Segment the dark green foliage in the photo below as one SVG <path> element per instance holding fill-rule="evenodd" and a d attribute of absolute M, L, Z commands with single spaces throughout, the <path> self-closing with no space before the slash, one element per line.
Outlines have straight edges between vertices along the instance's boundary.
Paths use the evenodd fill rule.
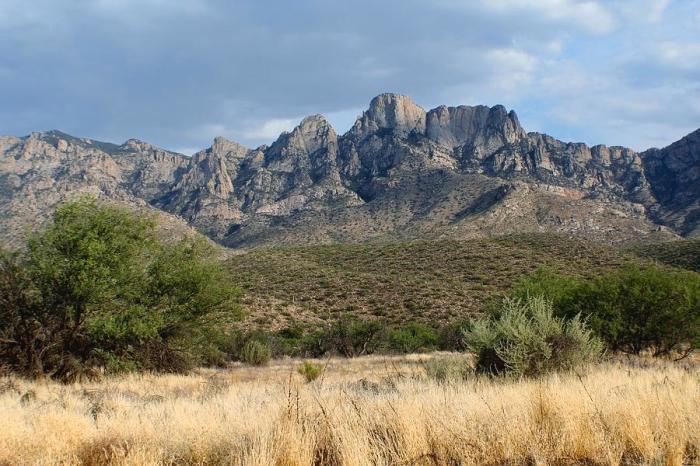
<path fill-rule="evenodd" d="M 52 225 L 29 240 L 25 252 L 0 256 L 0 346 L 0 358 L 14 370 L 31 375 L 47 374 L 62 379 L 69 379 L 99 367 L 112 371 L 137 369 L 180 370 L 216 357 L 216 348 L 212 348 L 213 335 L 222 330 L 227 322 L 240 316 L 239 291 L 232 283 L 227 271 L 218 264 L 211 246 L 203 240 L 187 239 L 168 245 L 156 239 L 154 221 L 124 209 L 103 205 L 90 197 L 59 206 Z"/>
<path fill-rule="evenodd" d="M 568 319 L 555 317 L 551 302 L 540 296 L 530 297 L 523 300 L 506 298 L 497 317 L 487 317 L 473 322 L 464 332 L 465 345 L 477 356 L 477 372 L 495 375 L 507 374 L 530 377 L 537 376 L 554 371 L 573 369 L 586 363 L 596 360 L 602 352 L 603 344 L 587 327 L 578 316 Z"/>
<path fill-rule="evenodd" d="M 276 332 L 256 330 L 245 333 L 232 333 L 228 340 L 220 345 L 232 359 L 245 360 L 241 354 L 246 343 L 252 340 L 264 343 L 270 350 L 272 357 L 291 356 L 316 358 L 331 355 L 350 357 L 381 353 L 404 353 L 433 350 L 438 346 L 438 331 L 430 327 L 417 323 L 410 323 L 403 326 L 393 326 L 379 320 L 368 321 L 344 317 L 324 328 L 306 333 L 299 327 L 289 327 Z M 458 347 L 448 347 L 447 350 L 456 350 Z"/>
<path fill-rule="evenodd" d="M 438 336 L 436 330 L 423 324 L 415 322 L 397 328 L 390 331 L 389 336 L 390 347 L 396 352 L 405 353 L 410 353 L 428 351 L 436 349 L 438 345 Z"/>
<path fill-rule="evenodd" d="M 643 266 L 630 265 L 589 280 L 584 280 L 558 276 L 551 273 L 542 272 L 525 281 L 513 291 L 513 296 L 534 295 L 540 294 L 552 300 L 558 315 L 570 317 L 581 313 L 588 321 L 592 329 L 602 337 L 611 349 L 636 353 L 649 349 L 660 355 L 682 350 L 689 351 L 700 345 L 700 274 L 675 270 L 653 265 Z"/>
<path fill-rule="evenodd" d="M 440 327 L 438 331 L 438 349 L 445 351 L 461 351 L 465 349 L 464 347 L 463 334 L 462 330 L 467 327 L 470 321 L 468 320 L 457 320 Z"/>
<path fill-rule="evenodd" d="M 523 300 L 531 296 L 544 296 L 555 304 L 557 309 L 560 303 L 568 302 L 576 292 L 585 282 L 582 278 L 556 273 L 548 268 L 540 268 L 531 276 L 524 280 L 510 291 L 509 296 Z M 501 308 L 495 306 L 496 311 Z"/>
<path fill-rule="evenodd" d="M 312 354 L 319 355 L 327 353 L 336 353 L 346 357 L 355 357 L 376 352 L 382 345 L 386 338 L 386 325 L 377 321 L 364 321 L 345 317 L 331 324 L 328 330 L 318 332 L 310 337 L 307 342 L 308 348 Z"/>

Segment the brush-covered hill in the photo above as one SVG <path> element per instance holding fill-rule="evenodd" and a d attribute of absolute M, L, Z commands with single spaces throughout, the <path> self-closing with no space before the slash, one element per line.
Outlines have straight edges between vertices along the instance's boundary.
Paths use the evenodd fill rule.
<path fill-rule="evenodd" d="M 639 256 L 651 259 L 675 267 L 700 272 L 700 239 L 685 240 L 659 243 L 637 246 L 630 250 Z"/>
<path fill-rule="evenodd" d="M 444 324 L 482 311 L 487 300 L 503 292 L 542 266 L 564 274 L 592 276 L 625 263 L 646 261 L 628 251 L 573 237 L 551 234 L 528 234 L 475 239 L 466 241 L 441 240 L 378 244 L 326 245 L 262 248 L 229 259 L 227 263 L 246 291 L 244 304 L 248 315 L 246 323 L 252 327 L 278 330 L 287 326 L 302 325 L 313 327 L 346 315 L 363 318 L 380 318 L 396 323 L 415 321 L 431 324 Z"/>

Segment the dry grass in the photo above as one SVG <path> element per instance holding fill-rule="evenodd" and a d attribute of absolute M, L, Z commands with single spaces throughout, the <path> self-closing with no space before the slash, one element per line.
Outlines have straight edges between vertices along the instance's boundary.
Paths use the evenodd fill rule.
<path fill-rule="evenodd" d="M 668 365 L 641 368 L 609 363 L 580 375 L 561 375 L 537 381 L 494 382 L 483 378 L 440 385 L 423 377 L 419 357 L 407 358 L 362 358 L 355 360 L 318 361 L 328 365 L 323 377 L 307 385 L 295 370 L 300 361 L 286 360 L 265 368 L 234 368 L 224 371 L 204 370 L 189 376 L 134 375 L 69 386 L 7 378 L 0 380 L 0 464 L 111 464 L 386 465 L 553 464 L 697 464 L 700 441 L 700 378 L 698 372 Z"/>

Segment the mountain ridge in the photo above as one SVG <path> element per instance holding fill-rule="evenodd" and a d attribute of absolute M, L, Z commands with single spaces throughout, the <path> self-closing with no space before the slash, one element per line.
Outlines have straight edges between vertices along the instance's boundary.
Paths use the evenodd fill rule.
<path fill-rule="evenodd" d="M 340 136 L 322 114 L 305 117 L 292 131 L 282 133 L 272 144 L 249 148 L 220 136 L 210 146 L 189 157 L 134 139 L 116 144 L 74 137 L 56 130 L 21 137 L 0 137 L 0 198 L 3 202 L 0 235 L 18 236 L 18 225 L 35 227 L 36 219 L 46 217 L 54 205 L 74 193 L 87 191 L 128 205 L 143 204 L 180 218 L 222 244 L 236 247 L 305 242 L 348 242 L 387 239 L 434 238 L 467 238 L 507 232 L 549 231 L 588 236 L 607 242 L 650 242 L 700 234 L 700 160 L 700 130 L 665 148 L 637 152 L 623 147 L 564 142 L 545 134 L 524 131 L 515 112 L 502 106 L 440 106 L 427 111 L 399 93 L 377 95 L 349 131 Z M 24 213 L 27 202 L 31 206 L 29 219 Z"/>

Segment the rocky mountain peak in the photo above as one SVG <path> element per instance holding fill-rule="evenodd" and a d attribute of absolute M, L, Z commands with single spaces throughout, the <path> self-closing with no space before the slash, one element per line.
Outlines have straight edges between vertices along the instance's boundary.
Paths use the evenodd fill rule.
<path fill-rule="evenodd" d="M 351 132 L 361 137 L 374 133 L 380 130 L 390 130 L 399 135 L 406 135 L 413 131 L 424 134 L 426 124 L 426 111 L 415 103 L 407 96 L 390 93 L 385 93 L 374 98 L 370 103 L 369 109 L 357 120 Z"/>
<path fill-rule="evenodd" d="M 147 152 L 156 148 L 149 143 L 135 138 L 131 138 L 124 142 L 120 147 L 122 149 L 126 151 L 133 152 Z"/>
<path fill-rule="evenodd" d="M 501 104 L 491 107 L 481 105 L 477 106 L 464 106 L 452 107 L 440 106 L 427 113 L 426 136 L 446 147 L 454 147 L 464 145 L 479 145 L 494 137 L 500 137 L 504 142 L 512 143 L 526 136 L 514 111 L 508 112 Z"/>
<path fill-rule="evenodd" d="M 242 159 L 249 152 L 248 148 L 234 141 L 229 140 L 220 136 L 215 138 L 210 149 L 206 152 L 224 156 L 228 158 L 237 159 Z"/>
<path fill-rule="evenodd" d="M 292 156 L 296 157 L 302 154 L 306 156 L 322 152 L 335 152 L 338 137 L 334 129 L 324 116 L 316 114 L 305 118 L 289 133 L 284 134 L 269 148 L 268 157 L 275 159 L 281 157 Z"/>
<path fill-rule="evenodd" d="M 441 106 L 427 112 L 403 94 L 382 94 L 374 98 L 350 131 L 340 137 L 322 114 L 305 117 L 292 131 L 283 133 L 272 145 L 252 150 L 220 136 L 207 148 L 190 157 L 161 149 L 134 138 L 119 145 L 71 136 L 56 130 L 21 137 L 0 137 L 0 230 L 16 235 L 26 225 L 49 214 L 55 204 L 79 192 L 93 192 L 132 205 L 146 203 L 182 217 L 225 245 L 248 245 L 301 240 L 348 241 L 390 237 L 419 238 L 436 235 L 460 237 L 507 231 L 557 231 L 595 236 L 608 241 L 675 236 L 658 228 L 664 224 L 685 235 L 700 235 L 700 130 L 663 149 L 652 149 L 640 154 L 630 149 L 563 142 L 544 134 L 524 132 L 515 113 L 502 106 Z M 1 221 L 20 212 L 21 222 Z"/>

